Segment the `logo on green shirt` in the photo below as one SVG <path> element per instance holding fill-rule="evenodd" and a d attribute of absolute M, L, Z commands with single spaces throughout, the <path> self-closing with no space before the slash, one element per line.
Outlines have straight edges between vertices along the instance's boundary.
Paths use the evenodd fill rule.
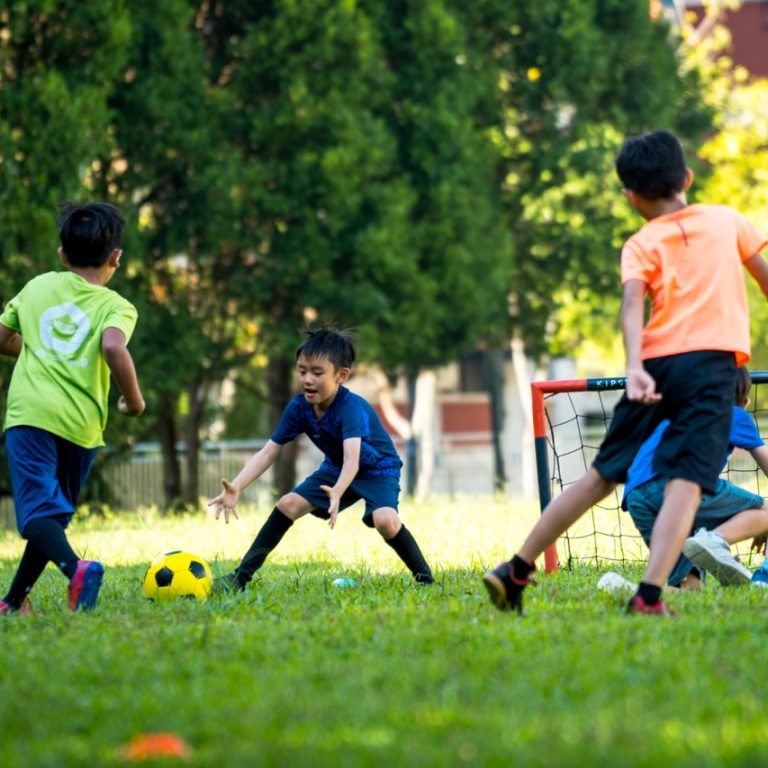
<path fill-rule="evenodd" d="M 41 343 L 55 354 L 50 356 L 60 359 L 67 359 L 73 357 L 78 351 L 89 333 L 91 326 L 88 316 L 74 303 L 68 302 L 47 309 L 40 317 L 39 326 L 39 332 Z M 89 361 L 85 357 L 82 361 L 78 361 L 80 365 L 87 365 Z M 41 349 L 38 356 L 47 356 Z"/>

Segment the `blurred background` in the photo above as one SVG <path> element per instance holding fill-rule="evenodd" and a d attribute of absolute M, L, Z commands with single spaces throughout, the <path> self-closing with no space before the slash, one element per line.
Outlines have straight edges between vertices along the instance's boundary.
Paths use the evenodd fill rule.
<path fill-rule="evenodd" d="M 148 405 L 138 421 L 111 412 L 106 441 L 82 499 L 92 510 L 196 507 L 267 438 L 294 389 L 294 352 L 304 328 L 327 324 L 357 329 L 360 361 L 350 385 L 379 408 L 405 460 L 404 490 L 414 495 L 498 492 L 525 497 L 536 493 L 528 384 L 534 379 L 624 375 L 619 324 L 619 254 L 623 239 L 641 224 L 622 196 L 612 161 L 624 136 L 663 127 L 678 133 L 697 177 L 688 200 L 732 204 L 768 232 L 768 2 L 624 0 L 268 0 L 1 0 L 0 16 L 0 304 L 9 300 L 32 276 L 58 268 L 56 216 L 60 201 L 102 199 L 120 206 L 128 222 L 121 269 L 109 285 L 137 305 L 140 320 L 130 346 Z M 250 493 L 254 497 L 286 490 L 317 461 L 312 447 L 300 440 Z M 768 367 L 768 310 L 753 292 L 753 370 Z M 0 513 L 7 519 L 12 508 L 4 454 L 0 459 Z M 0 413 L 13 364 L 0 360 Z"/>

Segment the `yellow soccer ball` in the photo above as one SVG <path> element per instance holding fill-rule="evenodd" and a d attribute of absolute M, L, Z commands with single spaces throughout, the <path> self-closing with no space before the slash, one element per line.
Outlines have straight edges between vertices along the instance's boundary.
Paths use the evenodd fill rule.
<path fill-rule="evenodd" d="M 165 602 L 179 598 L 192 598 L 202 601 L 206 600 L 212 589 L 213 581 L 211 568 L 203 558 L 191 553 L 178 550 L 163 554 L 154 559 L 146 571 L 143 583 L 145 596 L 151 601 Z"/>

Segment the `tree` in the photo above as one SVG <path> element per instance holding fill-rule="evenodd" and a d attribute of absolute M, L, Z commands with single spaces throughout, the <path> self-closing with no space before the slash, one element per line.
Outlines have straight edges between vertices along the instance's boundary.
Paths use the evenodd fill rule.
<path fill-rule="evenodd" d="M 618 295 L 618 252 L 621 241 L 636 223 L 619 193 L 612 162 L 623 136 L 662 125 L 674 127 L 685 137 L 702 130 L 709 120 L 699 96 L 697 71 L 685 71 L 669 38 L 669 26 L 649 19 L 647 3 L 627 3 L 622 0 L 506 3 L 489 0 L 467 5 L 467 19 L 484 66 L 494 69 L 501 85 L 498 96 L 505 123 L 496 138 L 501 156 L 499 171 L 505 203 L 518 254 L 512 287 L 512 330 L 522 335 L 531 354 L 546 352 L 555 334 L 558 305 L 568 294 L 591 315 L 606 307 L 605 296 Z M 617 305 L 607 305 L 611 316 Z"/>
<path fill-rule="evenodd" d="M 63 200 L 85 196 L 98 154 L 107 152 L 112 145 L 106 96 L 123 63 L 130 26 L 122 0 L 95 0 L 81 5 L 48 1 L 33 5 L 21 1 L 6 3 L 0 14 L 0 235 L 0 302 L 5 303 L 36 273 L 57 268 L 56 206 Z M 0 412 L 5 412 L 5 392 L 13 365 L 0 361 Z M 0 438 L 0 494 L 9 492 L 2 438 Z"/>
<path fill-rule="evenodd" d="M 236 108 L 236 138 L 243 160 L 243 236 L 253 262 L 248 281 L 254 314 L 261 318 L 261 340 L 270 351 L 269 379 L 275 418 L 289 397 L 297 329 L 309 318 L 360 328 L 364 354 L 390 368 L 404 366 L 414 377 L 420 367 L 438 365 L 467 349 L 492 326 L 503 323 L 508 250 L 494 177 L 494 151 L 482 120 L 491 91 L 483 80 L 479 95 L 471 73 L 459 59 L 464 31 L 442 1 L 418 6 L 345 3 L 329 0 L 315 5 L 313 15 L 290 3 L 236 7 L 238 18 L 212 10 L 203 27 L 209 31 L 209 47 L 228 76 L 227 90 Z M 230 41 L 232 58 L 225 65 L 223 37 Z M 283 488 L 292 485 L 290 473 L 279 483 Z"/>
<path fill-rule="evenodd" d="M 210 81 L 205 49 L 196 25 L 196 7 L 185 0 L 168 0 L 160 17 L 151 3 L 133 6 L 130 57 L 120 78 L 115 81 L 109 104 L 115 112 L 115 149 L 104 160 L 99 182 L 102 191 L 120 201 L 134 225 L 126 237 L 132 282 L 126 291 L 141 311 L 135 342 L 137 365 L 144 375 L 149 412 L 155 415 L 154 429 L 162 445 L 167 505 L 196 505 L 199 498 L 198 464 L 200 440 L 212 387 L 254 350 L 253 329 L 242 321 L 239 299 L 247 279 L 246 264 L 235 233 L 239 217 L 237 159 L 227 127 L 229 117 L 215 84 Z M 181 474 L 176 446 L 181 439 L 186 447 L 186 471 Z"/>

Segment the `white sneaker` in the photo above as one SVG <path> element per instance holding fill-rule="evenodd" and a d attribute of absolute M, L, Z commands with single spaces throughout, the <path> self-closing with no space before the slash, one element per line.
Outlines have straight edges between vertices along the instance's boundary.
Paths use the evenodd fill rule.
<path fill-rule="evenodd" d="M 635 592 L 639 586 L 629 581 L 616 572 L 608 571 L 600 578 L 597 584 L 597 588 L 604 591 L 613 592 L 625 590 Z"/>
<path fill-rule="evenodd" d="M 735 585 L 749 582 L 752 577 L 751 571 L 745 566 L 731 553 L 729 545 L 721 535 L 715 532 L 700 528 L 693 536 L 686 539 L 682 550 L 684 555 L 699 568 L 710 572 L 715 579 L 722 585 Z"/>

